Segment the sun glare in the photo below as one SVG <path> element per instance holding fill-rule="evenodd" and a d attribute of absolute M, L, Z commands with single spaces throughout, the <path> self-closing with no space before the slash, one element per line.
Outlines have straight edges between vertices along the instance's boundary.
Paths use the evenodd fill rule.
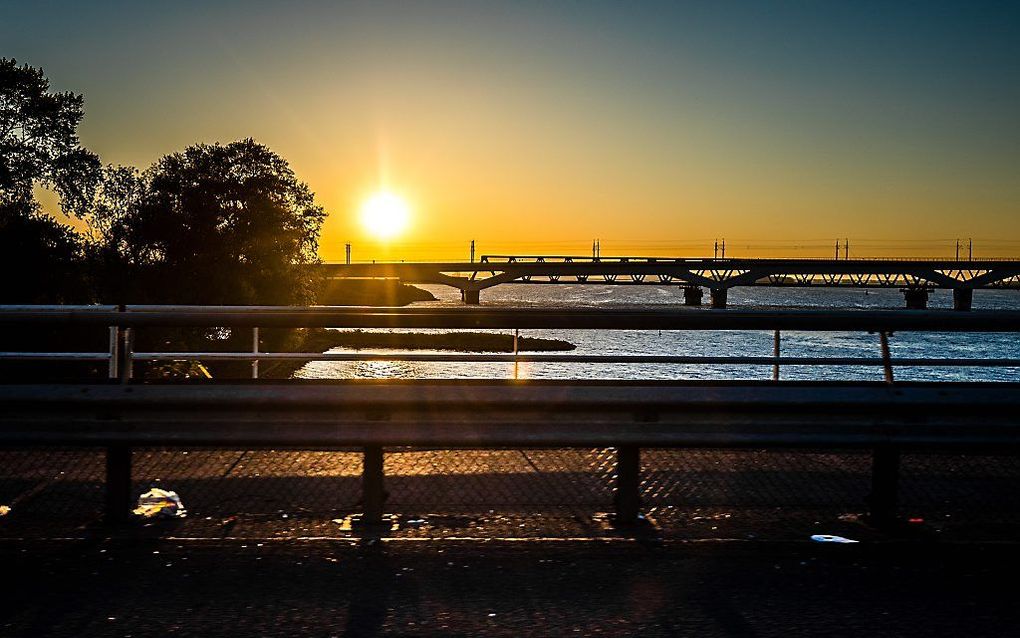
<path fill-rule="evenodd" d="M 373 195 L 362 204 L 361 211 L 361 221 L 365 228 L 374 236 L 380 239 L 392 238 L 405 230 L 409 222 L 410 208 L 404 199 L 392 193 L 383 191 Z"/>

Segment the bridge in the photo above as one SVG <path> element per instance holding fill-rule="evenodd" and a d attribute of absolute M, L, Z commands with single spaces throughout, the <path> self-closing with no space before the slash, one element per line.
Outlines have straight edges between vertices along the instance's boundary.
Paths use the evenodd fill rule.
<path fill-rule="evenodd" d="M 342 264 L 321 264 L 316 267 L 328 278 L 392 278 L 408 283 L 434 283 L 458 288 L 465 304 L 479 304 L 481 290 L 504 284 L 676 285 L 682 289 L 686 306 L 701 306 L 704 288 L 709 290 L 712 308 L 726 308 L 728 289 L 744 286 L 878 288 L 901 288 L 907 309 L 924 309 L 927 305 L 929 292 L 934 289 L 952 289 L 955 310 L 971 310 L 974 289 L 991 288 L 1020 288 L 1020 260 L 886 259 L 784 259 L 621 257 L 597 257 L 554 255 L 483 255 L 478 262 L 390 262 Z"/>

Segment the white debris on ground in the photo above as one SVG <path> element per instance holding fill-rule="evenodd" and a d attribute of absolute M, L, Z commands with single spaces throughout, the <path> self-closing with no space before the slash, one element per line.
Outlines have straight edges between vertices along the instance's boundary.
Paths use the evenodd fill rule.
<path fill-rule="evenodd" d="M 7 505 L 0 505 L 0 517 L 5 516 L 10 513 L 11 509 L 11 507 Z"/>
<path fill-rule="evenodd" d="M 810 540 L 817 542 L 846 544 L 847 543 L 858 543 L 859 541 L 839 536 L 818 534 L 820 535 L 812 535 Z"/>
<path fill-rule="evenodd" d="M 139 496 L 137 507 L 133 510 L 134 514 L 143 518 L 182 518 L 186 516 L 186 511 L 179 496 L 176 492 L 152 487 L 149 491 Z"/>

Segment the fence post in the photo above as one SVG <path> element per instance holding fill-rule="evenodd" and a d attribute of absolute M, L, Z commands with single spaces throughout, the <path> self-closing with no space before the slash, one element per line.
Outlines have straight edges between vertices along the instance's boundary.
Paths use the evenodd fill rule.
<path fill-rule="evenodd" d="M 106 485 L 105 522 L 109 525 L 122 524 L 129 519 L 132 508 L 131 498 L 132 458 L 132 453 L 129 446 L 119 444 L 107 446 L 106 451 Z"/>
<path fill-rule="evenodd" d="M 382 446 L 370 445 L 363 448 L 363 474 L 362 478 L 363 508 L 362 523 L 366 525 L 377 525 L 382 523 L 383 511 L 383 506 L 385 498 L 384 483 L 384 455 Z"/>
<path fill-rule="evenodd" d="M 121 330 L 122 338 L 122 346 L 120 349 L 120 360 L 119 370 L 121 383 L 129 383 L 133 377 L 133 368 L 134 360 L 133 356 L 134 344 L 134 329 L 130 327 L 126 327 Z"/>
<path fill-rule="evenodd" d="M 900 453 L 896 447 L 888 445 L 877 446 L 873 451 L 872 476 L 871 492 L 867 500 L 869 508 L 869 519 L 874 525 L 887 527 L 894 523 L 897 517 L 898 501 L 898 480 L 900 461 Z"/>
<path fill-rule="evenodd" d="M 252 327 L 252 337 L 253 341 L 252 346 L 252 352 L 255 356 L 259 353 L 259 327 Z M 251 366 L 251 376 L 254 380 L 259 378 L 259 359 L 253 359 Z"/>
<path fill-rule="evenodd" d="M 889 333 L 884 331 L 879 331 L 880 340 L 881 354 L 883 362 L 884 378 L 885 382 L 889 384 L 894 383 L 894 376 L 889 343 Z"/>
<path fill-rule="evenodd" d="M 779 381 L 780 377 L 780 367 L 781 339 L 781 334 L 780 330 L 774 330 L 773 351 L 773 356 L 775 360 L 773 367 L 773 373 L 772 375 L 773 381 Z"/>
<path fill-rule="evenodd" d="M 625 445 L 617 448 L 616 482 L 614 498 L 615 514 L 615 522 L 619 525 L 632 525 L 638 522 L 640 515 L 640 447 Z"/>
<path fill-rule="evenodd" d="M 119 326 L 109 326 L 109 351 L 108 378 L 112 380 L 119 378 L 120 362 L 120 345 L 121 335 Z"/>

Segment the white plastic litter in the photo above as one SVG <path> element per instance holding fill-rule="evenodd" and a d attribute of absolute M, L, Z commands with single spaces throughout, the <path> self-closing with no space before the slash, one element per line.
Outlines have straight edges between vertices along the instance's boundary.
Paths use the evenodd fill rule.
<path fill-rule="evenodd" d="M 133 510 L 134 514 L 144 518 L 182 518 L 186 516 L 186 511 L 179 496 L 176 492 L 157 488 L 152 488 L 147 492 L 139 496 L 137 507 Z"/>
<path fill-rule="evenodd" d="M 820 535 L 812 535 L 811 540 L 816 542 L 833 543 L 858 543 L 859 541 L 839 536 L 818 534 Z"/>

